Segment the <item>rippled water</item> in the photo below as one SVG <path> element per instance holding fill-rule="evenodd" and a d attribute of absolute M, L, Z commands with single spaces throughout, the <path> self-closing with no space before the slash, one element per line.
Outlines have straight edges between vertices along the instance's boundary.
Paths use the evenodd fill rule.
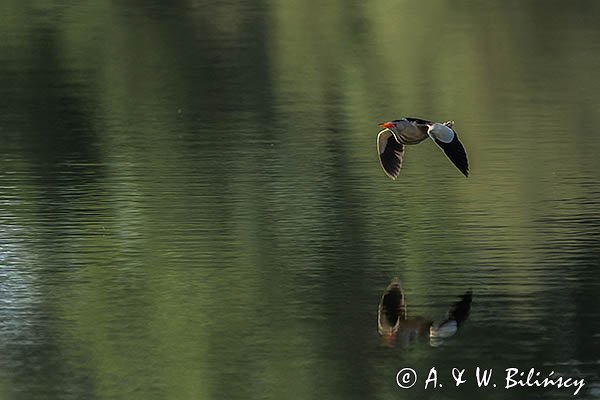
<path fill-rule="evenodd" d="M 600 398 L 600 312 L 598 308 L 600 247 L 599 120 L 600 8 L 593 2 L 511 2 L 494 4 L 439 2 L 333 2 L 318 6 L 302 2 L 153 2 L 24 4 L 6 1 L 2 8 L 0 64 L 0 397 L 8 399 L 51 398 L 155 399 L 372 398 L 571 398 L 572 388 L 504 388 L 503 370 L 512 367 L 586 379 L 578 398 Z M 471 176 L 466 180 L 431 142 L 408 148 L 400 179 L 391 182 L 381 170 L 375 150 L 377 123 L 404 115 L 453 121 L 470 158 Z M 441 320 L 456 297 L 471 288 L 474 296 L 469 317 L 456 335 L 435 348 L 420 340 L 408 346 L 387 346 L 377 333 L 377 307 L 383 291 L 394 277 L 401 278 L 409 315 Z M 420 377 L 413 389 L 401 390 L 395 380 L 401 368 L 414 368 Z M 475 367 L 493 369 L 498 387 L 476 388 Z M 450 375 L 452 368 L 465 368 L 468 382 L 456 389 Z M 429 370 L 435 366 L 443 387 L 423 389 Z"/>

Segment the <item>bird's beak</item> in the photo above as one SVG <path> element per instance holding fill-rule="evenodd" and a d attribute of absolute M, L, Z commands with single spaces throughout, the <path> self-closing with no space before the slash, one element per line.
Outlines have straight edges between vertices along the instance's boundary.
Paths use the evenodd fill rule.
<path fill-rule="evenodd" d="M 381 127 L 391 129 L 393 125 L 391 122 L 386 122 L 384 123 L 379 123 L 378 126 Z"/>
<path fill-rule="evenodd" d="M 395 334 L 391 333 L 392 334 L 387 334 L 383 336 L 384 342 L 386 346 L 391 347 L 394 345 L 395 339 Z"/>

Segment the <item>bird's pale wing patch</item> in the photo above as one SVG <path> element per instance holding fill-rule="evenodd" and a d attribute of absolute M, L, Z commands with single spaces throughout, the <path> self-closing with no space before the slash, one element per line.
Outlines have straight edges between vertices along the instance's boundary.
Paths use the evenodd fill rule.
<path fill-rule="evenodd" d="M 436 139 L 444 143 L 449 143 L 455 138 L 455 133 L 448 125 L 444 124 L 435 123 L 429 127 L 427 133 L 432 139 Z"/>
<path fill-rule="evenodd" d="M 378 152 L 382 168 L 383 168 L 385 172 L 390 178 L 395 179 L 400 172 L 402 164 L 404 152 L 404 145 L 398 142 L 393 132 L 387 128 L 379 132 L 377 140 Z"/>

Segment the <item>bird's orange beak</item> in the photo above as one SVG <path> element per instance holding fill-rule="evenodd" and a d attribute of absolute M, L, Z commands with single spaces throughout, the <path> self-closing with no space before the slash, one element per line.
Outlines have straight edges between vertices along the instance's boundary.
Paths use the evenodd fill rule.
<path fill-rule="evenodd" d="M 391 129 L 393 125 L 391 122 L 386 122 L 384 123 L 379 123 L 378 125 L 379 127 L 383 127 L 386 128 Z"/>
<path fill-rule="evenodd" d="M 389 347 L 393 347 L 396 338 L 394 333 L 390 334 L 387 334 L 383 336 L 384 341 L 385 345 Z"/>

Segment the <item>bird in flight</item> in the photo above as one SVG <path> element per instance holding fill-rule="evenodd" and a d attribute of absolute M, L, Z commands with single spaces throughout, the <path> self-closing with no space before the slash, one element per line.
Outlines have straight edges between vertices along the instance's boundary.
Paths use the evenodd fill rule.
<path fill-rule="evenodd" d="M 468 176 L 469 168 L 466 152 L 456 132 L 453 128 L 454 122 L 437 123 L 421 119 L 408 117 L 379 124 L 384 129 L 379 132 L 377 138 L 377 147 L 381 165 L 388 176 L 395 180 L 400 172 L 406 145 L 412 145 L 417 144 L 428 138 L 432 139 L 443 151 L 451 162 L 456 166 L 463 175 Z"/>

